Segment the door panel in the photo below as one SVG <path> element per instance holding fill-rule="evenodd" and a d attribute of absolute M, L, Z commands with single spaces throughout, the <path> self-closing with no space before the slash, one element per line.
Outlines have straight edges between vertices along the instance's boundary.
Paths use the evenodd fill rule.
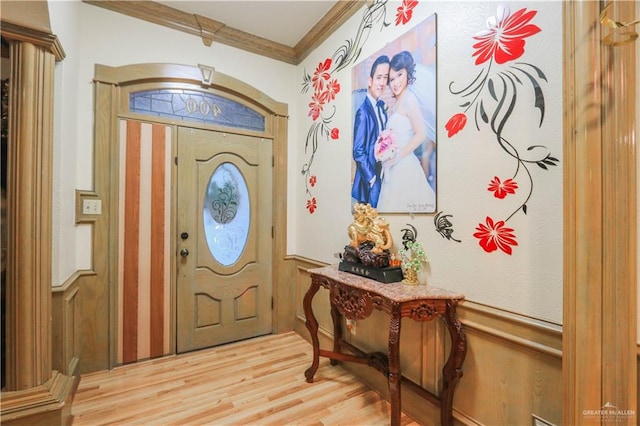
<path fill-rule="evenodd" d="M 178 128 L 178 168 L 177 315 L 177 333 L 178 353 L 265 334 L 272 331 L 271 306 L 272 285 L 271 281 L 272 169 L 271 165 L 272 141 L 248 136 L 185 128 Z"/>
<path fill-rule="evenodd" d="M 171 226 L 172 150 L 172 132 L 170 126 L 133 120 L 120 120 L 118 195 L 118 272 L 117 286 L 118 302 L 117 364 L 121 364 L 164 355 L 172 352 L 169 333 L 171 328 L 171 302 L 170 298 L 172 278 Z"/>

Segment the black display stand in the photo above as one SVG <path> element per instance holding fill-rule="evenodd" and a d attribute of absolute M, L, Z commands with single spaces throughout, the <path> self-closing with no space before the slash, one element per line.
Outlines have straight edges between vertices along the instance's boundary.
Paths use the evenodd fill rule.
<path fill-rule="evenodd" d="M 348 272 L 384 283 L 388 283 L 399 282 L 403 280 L 402 268 L 398 267 L 392 267 L 380 268 L 369 266 L 359 263 L 355 263 L 344 261 L 339 262 L 339 271 Z"/>

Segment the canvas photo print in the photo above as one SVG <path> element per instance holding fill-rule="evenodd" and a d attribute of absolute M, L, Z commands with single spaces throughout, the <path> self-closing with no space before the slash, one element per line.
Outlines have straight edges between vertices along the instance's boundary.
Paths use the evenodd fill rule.
<path fill-rule="evenodd" d="M 368 203 L 380 213 L 435 213 L 437 180 L 436 167 L 436 15 L 434 14 L 406 33 L 354 66 L 352 73 L 353 140 L 352 159 L 352 203 Z"/>

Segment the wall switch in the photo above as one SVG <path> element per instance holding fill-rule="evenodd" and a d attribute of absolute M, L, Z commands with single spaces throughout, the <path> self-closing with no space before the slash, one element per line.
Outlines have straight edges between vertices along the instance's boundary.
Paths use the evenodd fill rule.
<path fill-rule="evenodd" d="M 85 223 L 93 223 L 99 218 L 102 213 L 102 202 L 98 194 L 92 191 L 80 190 L 76 189 L 75 194 L 75 220 L 76 224 Z"/>
<path fill-rule="evenodd" d="M 82 204 L 82 213 L 86 215 L 101 215 L 101 199 L 92 199 L 84 198 Z"/>

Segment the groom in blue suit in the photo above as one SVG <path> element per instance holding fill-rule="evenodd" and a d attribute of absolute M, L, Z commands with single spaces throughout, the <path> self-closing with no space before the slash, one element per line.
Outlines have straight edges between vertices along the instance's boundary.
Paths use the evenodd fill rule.
<path fill-rule="evenodd" d="M 380 172 L 381 166 L 376 160 L 374 154 L 374 147 L 380 132 L 385 128 L 387 117 L 383 102 L 380 98 L 387 86 L 389 74 L 389 59 L 385 54 L 375 60 L 371 68 L 368 84 L 367 95 L 356 112 L 354 123 L 353 157 L 356 167 L 352 189 L 352 197 L 358 203 L 369 203 L 373 208 L 377 207 L 381 186 Z"/>

